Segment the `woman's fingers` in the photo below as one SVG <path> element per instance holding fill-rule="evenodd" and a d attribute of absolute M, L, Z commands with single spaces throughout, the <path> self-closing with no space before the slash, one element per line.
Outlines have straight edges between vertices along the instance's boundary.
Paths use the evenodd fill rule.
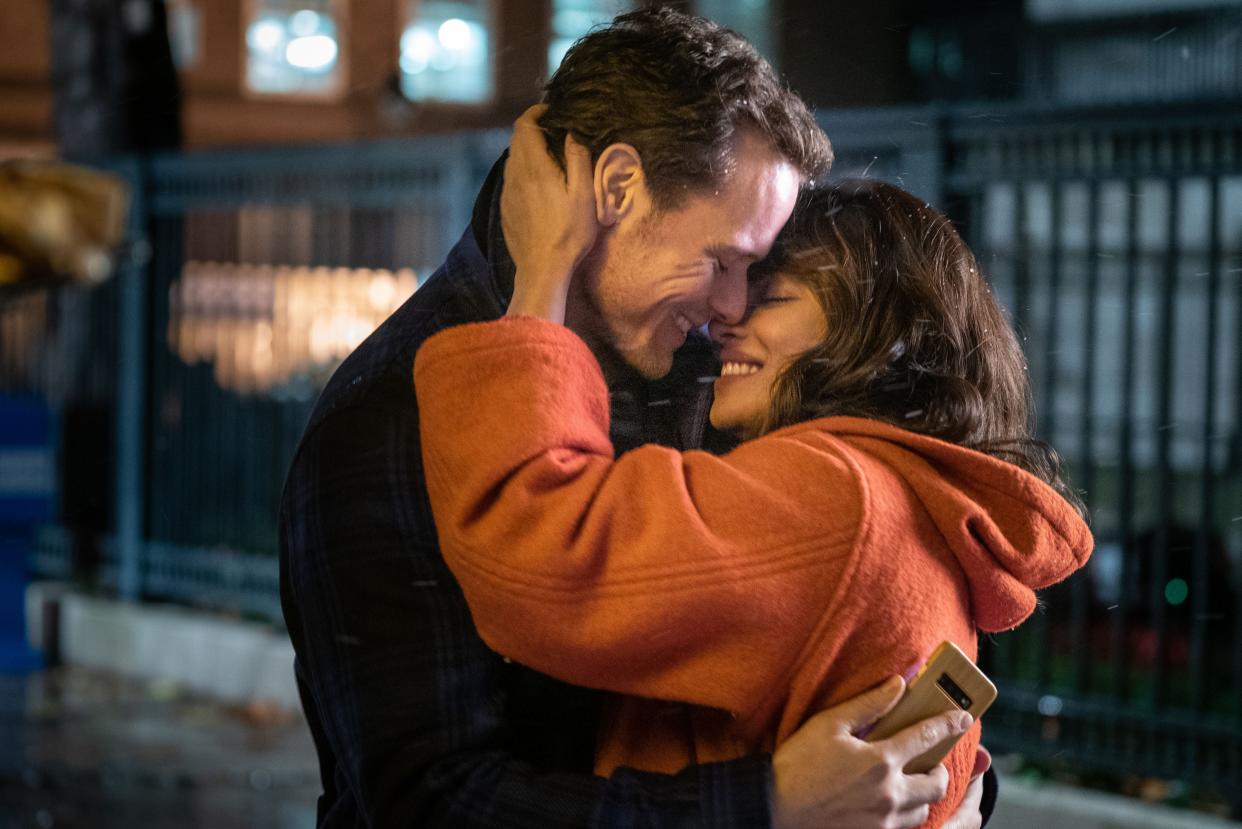
<path fill-rule="evenodd" d="M 506 169 L 506 181 L 515 176 L 530 176 L 539 177 L 558 173 L 555 161 L 548 155 L 543 131 L 538 123 L 538 119 L 546 109 L 546 105 L 539 104 L 528 108 L 515 122 L 510 144 L 510 154 Z"/>
<path fill-rule="evenodd" d="M 897 704 L 905 690 L 905 683 L 899 677 L 893 676 L 876 686 L 858 695 L 816 715 L 816 717 L 833 722 L 833 727 L 843 733 L 855 733 L 869 728 Z"/>
<path fill-rule="evenodd" d="M 527 110 L 514 124 L 501 199 L 501 222 L 505 240 L 516 268 L 513 297 L 507 313 L 539 316 L 561 323 L 568 289 L 577 267 L 595 243 L 598 230 L 593 185 L 593 167 L 589 151 L 567 135 L 564 147 L 564 171 L 548 151 L 546 135 L 537 120 L 546 108 L 540 104 Z"/>
<path fill-rule="evenodd" d="M 589 150 L 567 133 L 565 140 L 564 151 L 566 174 L 566 187 L 579 228 L 590 232 L 590 237 L 579 242 L 593 242 L 596 229 L 593 166 Z"/>
<path fill-rule="evenodd" d="M 598 226 L 595 218 L 592 159 L 588 150 L 567 134 L 564 146 L 565 170 L 561 170 L 548 152 L 544 133 L 537 120 L 546 107 L 540 104 L 530 108 L 515 122 L 501 200 L 502 224 L 511 253 L 518 264 L 540 261 L 550 255 L 567 257 L 573 265 L 593 246 Z"/>

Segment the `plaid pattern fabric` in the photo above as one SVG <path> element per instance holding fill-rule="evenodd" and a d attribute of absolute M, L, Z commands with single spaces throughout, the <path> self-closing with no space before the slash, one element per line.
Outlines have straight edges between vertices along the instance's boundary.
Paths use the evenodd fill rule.
<path fill-rule="evenodd" d="M 499 164 L 481 194 L 473 225 L 427 283 L 346 360 L 330 381 L 315 408 L 287 478 L 280 515 L 282 605 L 296 654 L 295 674 L 319 757 L 323 784 L 318 820 L 319 827 L 523 827 L 768 826 L 769 760 L 761 757 L 694 767 L 672 777 L 623 770 L 607 780 L 590 775 L 598 713 L 597 693 L 568 686 L 501 659 L 479 639 L 459 587 L 442 560 L 424 485 L 412 369 L 415 352 L 424 339 L 445 326 L 500 317 L 512 291 L 512 267 L 498 228 Z M 673 375 L 650 384 L 613 369 L 614 438 L 620 451 L 653 440 L 686 449 L 704 433 L 709 350 L 696 341 L 681 351 Z"/>

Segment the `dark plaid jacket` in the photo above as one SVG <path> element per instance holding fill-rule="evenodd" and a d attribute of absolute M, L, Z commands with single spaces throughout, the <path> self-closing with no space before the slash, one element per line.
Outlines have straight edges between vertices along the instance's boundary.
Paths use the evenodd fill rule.
<path fill-rule="evenodd" d="M 567 686 L 499 658 L 480 641 L 459 588 L 441 558 L 423 479 L 412 368 L 415 352 L 424 339 L 447 326 L 499 317 L 511 296 L 513 268 L 499 231 L 499 166 L 480 195 L 472 225 L 428 282 L 349 357 L 331 379 L 314 410 L 286 481 L 280 519 L 282 605 L 296 654 L 295 672 L 302 701 L 318 752 L 323 784 L 319 827 L 394 827 L 767 826 L 770 762 L 764 757 L 693 767 L 674 777 L 623 771 L 606 780 L 590 775 L 599 707 L 597 693 Z M 612 368 L 614 439 L 619 450 L 653 440 L 686 449 L 697 444 L 704 433 L 711 353 L 697 340 L 682 348 L 671 376 L 651 384 Z"/>

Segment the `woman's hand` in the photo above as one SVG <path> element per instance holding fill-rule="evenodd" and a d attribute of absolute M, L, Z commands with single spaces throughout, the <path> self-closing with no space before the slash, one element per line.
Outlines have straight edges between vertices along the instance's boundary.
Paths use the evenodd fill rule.
<path fill-rule="evenodd" d="M 525 314 L 563 323 L 568 288 L 576 268 L 593 247 L 598 231 L 593 184 L 593 168 L 588 150 L 567 136 L 564 150 L 566 170 L 563 174 L 547 151 L 544 135 L 536 121 L 546 107 L 537 105 L 527 110 L 515 123 L 505 173 L 501 204 L 502 228 L 507 246 L 516 266 L 515 287 L 508 314 Z"/>

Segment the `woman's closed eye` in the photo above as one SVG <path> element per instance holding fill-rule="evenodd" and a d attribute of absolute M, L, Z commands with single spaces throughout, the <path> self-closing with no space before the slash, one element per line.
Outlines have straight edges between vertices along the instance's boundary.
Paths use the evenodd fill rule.
<path fill-rule="evenodd" d="M 783 304 L 787 302 L 794 301 L 797 297 L 780 293 L 764 294 L 755 301 L 753 306 L 757 308 Z"/>

